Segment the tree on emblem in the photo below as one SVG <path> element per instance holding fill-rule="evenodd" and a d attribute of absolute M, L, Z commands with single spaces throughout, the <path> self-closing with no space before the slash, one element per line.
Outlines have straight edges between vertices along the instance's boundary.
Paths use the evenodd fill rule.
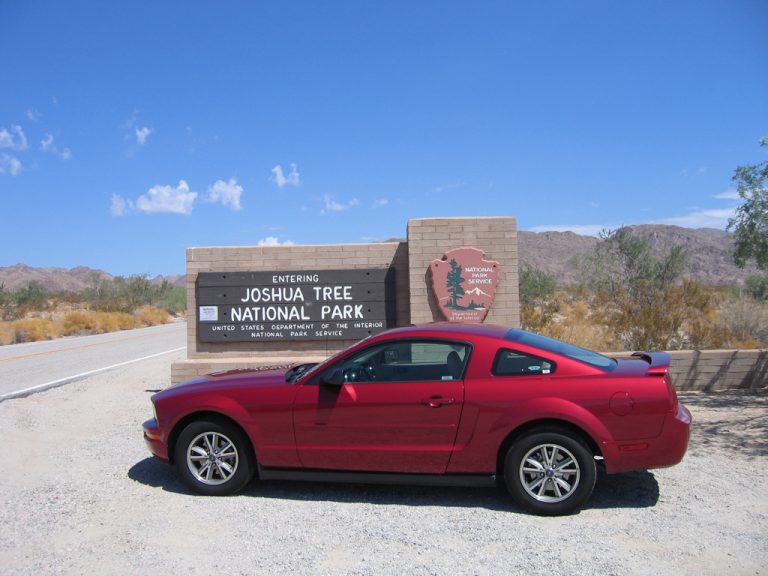
<path fill-rule="evenodd" d="M 457 263 L 455 259 L 450 260 L 451 271 L 447 275 L 446 284 L 447 290 L 450 295 L 450 303 L 446 306 L 456 309 L 462 309 L 463 307 L 458 304 L 459 298 L 463 296 L 465 292 L 461 285 L 466 281 L 461 275 L 462 269 Z"/>

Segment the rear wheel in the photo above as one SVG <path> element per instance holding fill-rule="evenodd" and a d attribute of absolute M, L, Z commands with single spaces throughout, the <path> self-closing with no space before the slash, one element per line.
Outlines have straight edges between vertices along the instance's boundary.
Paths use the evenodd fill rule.
<path fill-rule="evenodd" d="M 254 457 L 249 443 L 242 431 L 233 425 L 215 421 L 201 421 L 191 422 L 181 433 L 176 444 L 175 460 L 178 471 L 185 484 L 194 491 L 201 494 L 218 496 L 232 494 L 243 488 L 253 478 L 254 468 Z"/>
<path fill-rule="evenodd" d="M 509 450 L 505 458 L 504 475 L 507 488 L 515 502 L 525 509 L 540 515 L 560 515 L 569 514 L 581 508 L 593 492 L 596 476 L 596 469 L 593 455 L 580 438 L 559 432 L 540 432 L 525 436 L 517 441 Z"/>

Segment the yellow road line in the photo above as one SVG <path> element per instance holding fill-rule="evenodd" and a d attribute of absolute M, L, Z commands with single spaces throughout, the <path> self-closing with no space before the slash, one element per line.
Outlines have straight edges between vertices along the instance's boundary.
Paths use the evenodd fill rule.
<path fill-rule="evenodd" d="M 141 335 L 128 337 L 90 344 L 70 347 L 47 351 L 34 353 L 23 355 L 0 359 L 0 364 L 30 358 L 50 355 L 62 352 L 66 352 L 85 349 L 121 342 L 161 335 L 162 334 L 145 334 Z M 171 331 L 168 333 L 172 334 L 177 331 Z"/>

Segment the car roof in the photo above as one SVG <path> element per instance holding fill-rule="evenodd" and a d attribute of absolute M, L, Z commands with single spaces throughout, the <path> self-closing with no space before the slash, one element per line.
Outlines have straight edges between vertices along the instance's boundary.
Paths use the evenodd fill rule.
<path fill-rule="evenodd" d="M 508 327 L 490 324 L 480 324 L 448 322 L 438 322 L 434 323 L 422 324 L 396 328 L 388 330 L 380 335 L 389 337 L 396 336 L 401 338 L 414 337 L 423 337 L 434 336 L 455 338 L 470 337 L 482 337 L 503 339 L 509 331 Z"/>

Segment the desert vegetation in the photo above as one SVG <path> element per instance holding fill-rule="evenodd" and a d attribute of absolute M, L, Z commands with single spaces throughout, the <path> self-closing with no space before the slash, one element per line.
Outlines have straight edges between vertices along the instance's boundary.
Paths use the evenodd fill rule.
<path fill-rule="evenodd" d="M 30 282 L 13 292 L 0 285 L 0 345 L 50 339 L 63 336 L 92 334 L 130 329 L 167 323 L 186 308 L 186 289 L 165 282 L 154 284 L 145 276 L 117 277 L 113 279 L 107 279 L 94 275 L 86 289 L 79 293 L 65 292 L 51 293 L 39 282 Z"/>
<path fill-rule="evenodd" d="M 623 228 L 604 233 L 593 251 L 579 259 L 580 281 L 575 286 L 558 286 L 556 278 L 533 266 L 524 266 L 520 273 L 520 293 L 524 328 L 593 349 L 610 351 L 741 348 L 759 348 L 768 346 L 768 276 L 754 276 L 742 287 L 709 287 L 686 277 L 687 255 L 681 247 L 675 246 L 659 257 L 653 257 L 648 242 Z"/>

